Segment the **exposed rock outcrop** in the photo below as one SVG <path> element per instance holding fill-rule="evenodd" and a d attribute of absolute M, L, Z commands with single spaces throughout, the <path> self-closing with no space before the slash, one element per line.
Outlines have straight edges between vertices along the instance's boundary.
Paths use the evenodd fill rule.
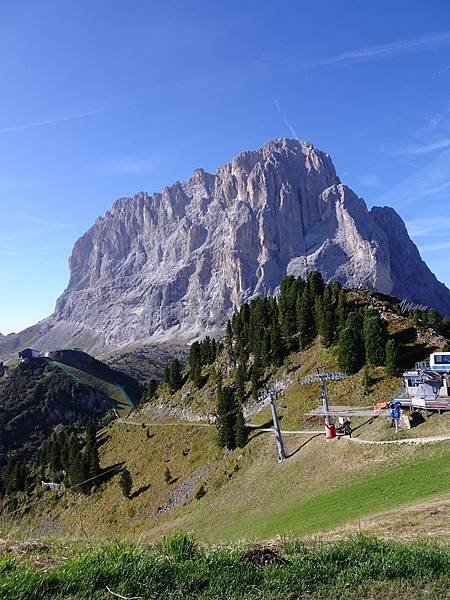
<path fill-rule="evenodd" d="M 136 342 L 191 338 L 220 329 L 234 309 L 255 295 L 273 294 L 285 273 L 304 275 L 312 269 L 320 270 L 327 281 L 337 279 L 348 287 L 365 287 L 430 305 L 450 315 L 450 291 L 437 280 L 422 260 L 400 217 L 390 208 L 367 209 L 365 202 L 339 181 L 330 157 L 306 142 L 283 139 L 271 141 L 256 151 L 242 153 L 212 175 L 198 168 L 186 183 L 177 183 L 152 196 L 142 192 L 131 198 L 122 198 L 77 241 L 70 258 L 70 283 L 57 303 L 55 313 L 28 336 L 42 347 L 65 341 L 97 353 Z M 2 339 L 2 347 L 9 344 L 7 336 Z"/>

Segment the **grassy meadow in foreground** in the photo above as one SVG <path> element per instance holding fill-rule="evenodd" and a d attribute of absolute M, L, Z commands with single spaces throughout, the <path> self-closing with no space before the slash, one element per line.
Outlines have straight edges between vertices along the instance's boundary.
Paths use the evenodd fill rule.
<path fill-rule="evenodd" d="M 436 600 L 447 597 L 450 589 L 450 547 L 421 543 L 399 544 L 361 536 L 331 545 L 306 545 L 293 541 L 272 549 L 259 547 L 253 548 L 238 547 L 209 549 L 199 547 L 189 535 L 179 533 L 155 546 L 144 548 L 130 545 L 112 544 L 72 555 L 66 547 L 66 559 L 53 555 L 54 566 L 36 567 L 36 557 L 26 560 L 22 554 L 20 558 L 5 554 L 0 559 L 0 600 L 69 600 L 97 600 L 111 598 L 111 593 L 144 600 L 171 599 L 237 600 L 244 599 L 284 600 L 325 598 L 368 599 L 392 598 L 413 600 L 425 597 Z"/>

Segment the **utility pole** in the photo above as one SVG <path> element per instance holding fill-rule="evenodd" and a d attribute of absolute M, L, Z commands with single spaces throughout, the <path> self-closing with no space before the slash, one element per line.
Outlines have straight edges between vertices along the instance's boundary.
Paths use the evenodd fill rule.
<path fill-rule="evenodd" d="M 271 408 L 277 449 L 279 458 L 279 462 L 286 460 L 286 455 L 284 447 L 279 419 L 275 399 L 276 401 L 277 392 L 273 390 L 268 392 L 269 394 Z"/>

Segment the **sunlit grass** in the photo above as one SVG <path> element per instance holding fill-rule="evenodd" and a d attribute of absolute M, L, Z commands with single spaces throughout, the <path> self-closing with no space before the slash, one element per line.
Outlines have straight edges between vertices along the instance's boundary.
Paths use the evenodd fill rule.
<path fill-rule="evenodd" d="M 444 598 L 450 584 L 450 548 L 421 543 L 409 544 L 387 543 L 374 538 L 359 536 L 353 539 L 329 545 L 306 546 L 300 542 L 291 541 L 276 549 L 277 555 L 283 558 L 283 564 L 266 566 L 250 561 L 245 548 L 237 546 L 225 549 L 198 548 L 194 539 L 179 533 L 176 542 L 168 540 L 163 545 L 145 548 L 131 545 L 115 544 L 105 545 L 76 556 L 47 569 L 41 569 L 6 558 L 0 560 L 0 599 L 5 600 L 100 599 L 111 598 L 111 592 L 128 597 L 138 597 L 144 600 L 171 599 L 237 600 L 246 599 L 282 600 L 332 598 L 407 598 Z"/>

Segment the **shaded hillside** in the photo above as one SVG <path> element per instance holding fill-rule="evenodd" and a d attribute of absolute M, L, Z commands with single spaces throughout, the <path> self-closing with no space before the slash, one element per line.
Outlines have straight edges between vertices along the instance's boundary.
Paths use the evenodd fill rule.
<path fill-rule="evenodd" d="M 32 458 L 42 442 L 52 433 L 56 426 L 75 424 L 81 426 L 86 425 L 89 421 L 101 419 L 114 408 L 124 415 L 139 401 L 142 391 L 141 385 L 131 377 L 114 369 L 82 352 L 74 351 L 57 351 L 48 359 L 33 359 L 8 370 L 6 376 L 0 379 L 0 461 L 4 464 L 7 453 L 15 453 L 26 458 Z"/>
<path fill-rule="evenodd" d="M 5 464 L 8 454 L 15 454 L 24 459 L 32 458 L 44 440 L 48 438 L 56 426 L 62 424 L 66 425 L 75 423 L 86 424 L 91 420 L 101 419 L 112 407 L 111 399 L 103 392 L 78 382 L 64 374 L 57 366 L 50 364 L 46 361 L 37 359 L 20 364 L 15 368 L 10 369 L 5 377 L 0 380 L 0 464 Z"/>
<path fill-rule="evenodd" d="M 142 393 L 142 388 L 140 383 L 133 377 L 117 369 L 116 369 L 84 352 L 77 350 L 59 350 L 50 353 L 50 358 L 69 367 L 72 367 L 97 378 L 123 388 L 133 404 L 137 404 Z"/>
<path fill-rule="evenodd" d="M 188 345 L 160 344 L 142 345 L 127 347 L 117 352 L 107 354 L 100 356 L 103 362 L 143 383 L 153 379 L 159 382 L 163 379 L 164 370 L 171 360 L 176 357 L 185 365 L 188 352 Z"/>

